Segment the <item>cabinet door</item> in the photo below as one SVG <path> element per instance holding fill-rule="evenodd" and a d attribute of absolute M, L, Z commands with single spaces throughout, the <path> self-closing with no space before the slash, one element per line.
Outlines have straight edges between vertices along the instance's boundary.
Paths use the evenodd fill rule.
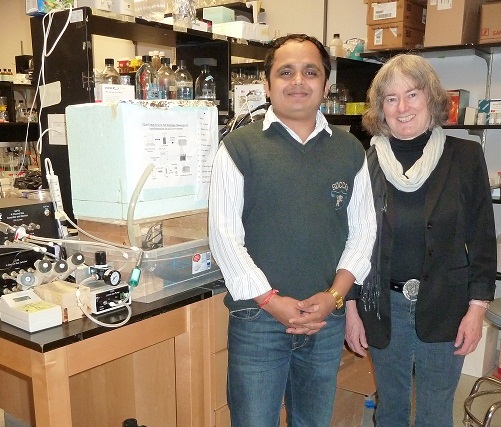
<path fill-rule="evenodd" d="M 222 293 L 212 297 L 209 301 L 210 305 L 211 326 L 210 349 L 211 353 L 216 353 L 227 348 L 227 333 L 229 317 L 229 313 L 223 301 L 226 293 Z"/>

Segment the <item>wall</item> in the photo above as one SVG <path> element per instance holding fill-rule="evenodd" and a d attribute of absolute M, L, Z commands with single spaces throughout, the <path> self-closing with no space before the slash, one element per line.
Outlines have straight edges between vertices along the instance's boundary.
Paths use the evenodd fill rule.
<path fill-rule="evenodd" d="M 2 30 L 2 39 L 0 53 L 0 69 L 9 68 L 15 73 L 15 56 L 23 54 L 28 55 L 32 55 L 31 36 L 29 20 L 25 13 L 25 0 L 4 0 L 0 2 L 0 27 Z M 23 46 L 23 52 L 21 49 L 21 42 Z"/>

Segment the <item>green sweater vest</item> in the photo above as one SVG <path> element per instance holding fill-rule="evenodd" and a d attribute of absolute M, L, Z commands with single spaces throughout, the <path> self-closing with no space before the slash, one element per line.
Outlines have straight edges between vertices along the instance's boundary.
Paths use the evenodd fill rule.
<path fill-rule="evenodd" d="M 244 205 L 242 217 L 245 233 L 245 245 L 249 254 L 268 279 L 272 287 L 279 290 L 281 296 L 289 296 L 302 300 L 331 286 L 348 235 L 347 208 L 352 194 L 354 178 L 363 165 L 365 155 L 362 145 L 352 134 L 332 127 L 332 137 L 324 130 L 304 145 L 294 140 L 282 125 L 274 123 L 263 133 L 261 120 L 231 132 L 224 140 L 225 147 L 244 178 Z M 228 293 L 226 303 L 230 310 L 258 307 L 253 300 L 234 301 Z"/>

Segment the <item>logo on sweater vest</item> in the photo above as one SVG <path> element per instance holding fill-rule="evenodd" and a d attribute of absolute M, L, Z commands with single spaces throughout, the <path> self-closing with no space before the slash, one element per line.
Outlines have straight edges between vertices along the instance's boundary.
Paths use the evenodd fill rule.
<path fill-rule="evenodd" d="M 344 182 L 337 182 L 332 185 L 331 197 L 334 199 L 334 206 L 336 210 L 341 209 L 345 207 L 348 194 L 348 184 Z"/>

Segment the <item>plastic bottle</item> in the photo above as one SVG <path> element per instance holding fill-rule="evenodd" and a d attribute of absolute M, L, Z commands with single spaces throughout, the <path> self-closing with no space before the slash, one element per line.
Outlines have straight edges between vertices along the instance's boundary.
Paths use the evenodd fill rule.
<path fill-rule="evenodd" d="M 345 55 L 344 49 L 343 46 L 343 42 L 340 37 L 340 34 L 336 33 L 335 33 L 329 45 L 330 53 L 331 56 L 336 57 L 344 57 Z"/>
<path fill-rule="evenodd" d="M 114 59 L 110 58 L 105 58 L 105 67 L 101 75 L 101 84 L 110 84 L 117 85 L 121 84 L 120 75 L 114 67 Z"/>
<path fill-rule="evenodd" d="M 208 64 L 203 64 L 201 73 L 197 78 L 195 84 L 195 99 L 201 99 L 215 101 L 216 99 L 216 85 L 214 77 L 210 74 L 210 68 Z"/>
<path fill-rule="evenodd" d="M 190 73 L 186 68 L 186 60 L 179 60 L 178 64 L 178 68 L 175 72 L 176 90 L 177 93 L 176 98 L 180 100 L 193 100 L 193 79 Z"/>
<path fill-rule="evenodd" d="M 136 87 L 136 99 L 149 100 L 161 99 L 161 94 L 159 89 L 158 74 L 151 64 L 151 56 L 146 55 L 141 58 L 143 63 L 136 73 L 135 79 Z"/>
<path fill-rule="evenodd" d="M 170 66 L 170 58 L 165 57 L 161 58 L 162 65 L 158 71 L 159 85 L 159 89 L 162 95 L 162 99 L 176 99 L 176 82 L 174 72 Z"/>

